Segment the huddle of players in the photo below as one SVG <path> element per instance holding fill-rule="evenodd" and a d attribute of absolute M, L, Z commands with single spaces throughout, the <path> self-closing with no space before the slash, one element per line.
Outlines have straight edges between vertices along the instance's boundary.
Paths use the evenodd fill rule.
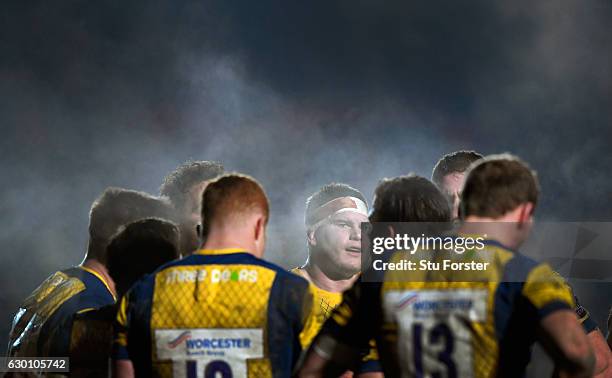
<path fill-rule="evenodd" d="M 539 192 L 535 176 L 523 162 L 511 156 L 483 157 L 475 153 L 462 151 L 442 157 L 433 171 L 432 182 L 418 176 L 405 176 L 382 181 L 377 188 L 369 222 L 447 222 L 459 215 L 459 198 L 465 221 L 507 221 L 522 226 L 496 233 L 489 250 L 497 257 L 497 277 L 470 284 L 449 277 L 419 280 L 387 280 L 379 285 L 359 282 L 361 259 L 361 223 L 369 221 L 367 203 L 360 191 L 343 184 L 328 184 L 308 199 L 305 217 L 309 257 L 305 265 L 290 272 L 263 260 L 270 205 L 261 186 L 251 177 L 236 174 L 222 175 L 222 166 L 200 162 L 182 167 L 167 178 L 159 198 L 121 189 L 109 189 L 93 204 L 90 216 L 90 242 L 85 260 L 80 266 L 53 274 L 24 302 L 15 318 L 9 344 L 9 356 L 71 356 L 71 375 L 105 375 L 114 327 L 113 368 L 115 376 L 291 376 L 384 376 L 522 376 L 532 343 L 538 339 L 551 353 L 560 376 L 605 376 L 611 353 L 600 331 L 582 307 L 576 305 L 568 286 L 544 264 L 539 264 L 513 252 L 526 237 Z M 465 297 L 482 305 L 478 311 L 437 313 L 434 318 L 415 321 L 414 310 L 400 302 L 415 294 L 438 299 Z M 520 278 L 509 282 L 501 277 L 506 273 Z M 572 310 L 576 306 L 583 329 Z M 470 177 L 463 183 L 470 163 Z"/>

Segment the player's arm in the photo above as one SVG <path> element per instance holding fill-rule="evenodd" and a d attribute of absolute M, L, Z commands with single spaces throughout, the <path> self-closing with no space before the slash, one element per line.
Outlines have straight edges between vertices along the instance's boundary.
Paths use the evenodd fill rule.
<path fill-rule="evenodd" d="M 560 377 L 591 377 L 594 371 L 595 358 L 585 332 L 574 311 L 575 304 L 572 293 L 565 281 L 546 264 L 540 264 L 529 272 L 523 287 L 522 294 L 533 307 L 534 315 L 538 322 L 538 339 L 553 359 Z"/>
<path fill-rule="evenodd" d="M 595 366 L 595 378 L 603 378 L 612 376 L 612 368 L 609 366 L 612 362 L 612 354 L 608 345 L 601 331 L 597 328 L 586 335 L 594 352 L 596 361 Z"/>
<path fill-rule="evenodd" d="M 333 312 L 312 343 L 298 372 L 298 377 L 336 377 L 357 365 L 361 359 L 360 351 L 367 347 L 369 341 L 372 337 L 375 322 L 371 315 L 376 312 L 371 299 L 372 295 L 363 295 L 373 290 L 358 282 L 350 289 L 344 293 L 342 302 Z"/>
<path fill-rule="evenodd" d="M 551 356 L 555 362 L 556 368 L 560 377 L 591 377 L 594 371 L 595 357 L 588 340 L 582 328 L 571 309 L 564 309 L 552 312 L 540 321 L 540 329 L 539 338 L 543 346 Z"/>
<path fill-rule="evenodd" d="M 134 368 L 131 360 L 115 360 L 113 368 L 113 377 L 120 378 L 131 378 L 135 377 Z"/>
<path fill-rule="evenodd" d="M 575 311 L 579 321 L 587 335 L 589 341 L 595 355 L 595 378 L 604 378 L 609 373 L 608 369 L 612 358 L 612 354 L 601 331 L 599 330 L 598 325 L 593 319 L 589 311 L 581 305 L 578 298 L 570 285 L 568 287 L 572 293 L 575 301 Z"/>

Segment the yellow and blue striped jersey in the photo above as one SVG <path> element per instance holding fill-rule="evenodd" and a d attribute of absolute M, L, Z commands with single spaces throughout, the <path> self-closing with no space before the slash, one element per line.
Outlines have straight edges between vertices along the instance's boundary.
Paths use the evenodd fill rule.
<path fill-rule="evenodd" d="M 70 356 L 73 330 L 73 323 L 75 315 L 91 310 L 114 304 L 115 298 L 104 278 L 93 270 L 83 267 L 74 267 L 62 271 L 58 271 L 49 277 L 24 301 L 14 319 L 9 339 L 8 356 L 14 356 L 25 357 Z"/>
<path fill-rule="evenodd" d="M 310 288 L 313 298 L 312 312 L 309 318 L 313 324 L 309 324 L 304 330 L 300 336 L 302 345 L 309 345 L 312 340 L 335 308 L 342 302 L 342 292 L 332 292 L 322 289 L 310 282 Z M 290 271 L 306 279 L 301 268 L 295 268 Z"/>
<path fill-rule="evenodd" d="M 484 249 L 476 254 L 467 253 L 462 256 L 477 259 L 482 255 L 490 265 L 488 269 L 479 272 L 451 271 L 429 271 L 423 272 L 387 271 L 383 282 L 373 283 L 359 282 L 350 290 L 345 293 L 343 301 L 325 324 L 320 334 L 334 339 L 343 344 L 357 347 L 365 345 L 372 336 L 376 338 L 381 362 L 387 377 L 488 377 L 495 376 L 522 377 L 530 358 L 531 348 L 536 339 L 536 329 L 541 319 L 551 313 L 561 309 L 573 309 L 574 305 L 572 294 L 565 282 L 546 264 L 536 262 L 493 241 L 486 241 Z M 398 262 L 411 254 L 396 252 L 389 261 Z"/>
<path fill-rule="evenodd" d="M 309 319 L 313 322 L 304 328 L 305 329 L 301 336 L 302 345 L 309 345 L 320 330 L 325 322 L 329 317 L 334 309 L 342 302 L 342 292 L 331 292 L 318 287 L 312 283 L 310 285 L 313 296 L 313 302 L 312 313 Z M 355 367 L 355 373 L 359 374 L 371 372 L 380 372 L 382 368 L 379 363 L 378 354 L 374 340 L 370 340 L 369 346 L 360 352 L 361 356 L 361 361 L 359 365 Z M 302 268 L 295 268 L 290 271 L 306 278 L 302 272 Z"/>
<path fill-rule="evenodd" d="M 201 250 L 190 256 L 165 265 L 133 286 L 122 300 L 117 317 L 117 325 L 113 355 L 115 359 L 131 359 L 137 376 L 188 377 L 215 376 L 218 372 L 224 376 L 246 377 L 289 376 L 302 350 L 300 339 L 312 307 L 312 295 L 306 280 L 277 266 L 238 249 Z"/>

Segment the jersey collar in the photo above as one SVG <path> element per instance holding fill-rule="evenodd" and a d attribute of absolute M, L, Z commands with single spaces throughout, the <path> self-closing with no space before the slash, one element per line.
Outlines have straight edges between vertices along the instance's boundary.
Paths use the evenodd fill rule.
<path fill-rule="evenodd" d="M 238 253 L 249 253 L 244 250 L 239 248 L 226 248 L 222 249 L 200 249 L 195 252 L 195 254 L 210 255 L 220 255 Z"/>
<path fill-rule="evenodd" d="M 78 267 L 82 269 L 98 278 L 104 285 L 113 298 L 113 299 L 116 303 L 117 299 L 115 295 L 112 291 L 109 284 L 108 283 L 104 278 L 104 277 L 94 270 L 83 266 Z"/>

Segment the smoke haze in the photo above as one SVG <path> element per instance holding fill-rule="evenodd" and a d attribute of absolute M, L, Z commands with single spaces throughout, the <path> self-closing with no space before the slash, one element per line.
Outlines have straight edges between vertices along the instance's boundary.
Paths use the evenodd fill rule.
<path fill-rule="evenodd" d="M 179 1 L 89 2 L 74 0 L 62 2 L 6 2 L 0 14 L 0 117 L 3 184 L 0 193 L 2 255 L 0 341 L 6 340 L 11 318 L 20 301 L 51 272 L 80 262 L 86 248 L 88 211 L 92 201 L 108 186 L 120 186 L 155 193 L 167 173 L 189 158 L 220 161 L 229 169 L 251 174 L 262 182 L 270 197 L 272 209 L 267 257 L 290 269 L 306 260 L 303 216 L 305 199 L 322 185 L 332 181 L 345 182 L 362 190 L 369 200 L 379 178 L 413 172 L 428 177 L 439 156 L 458 149 L 474 149 L 485 154 L 509 151 L 526 159 L 539 173 L 543 191 L 539 217 L 551 220 L 611 220 L 612 192 L 608 171 L 612 161 L 612 3 L 605 1 L 446 1 L 420 2 L 316 1 L 292 3 L 277 1 Z M 581 300 L 602 326 L 612 295 L 610 288 L 593 290 L 577 284 Z"/>

